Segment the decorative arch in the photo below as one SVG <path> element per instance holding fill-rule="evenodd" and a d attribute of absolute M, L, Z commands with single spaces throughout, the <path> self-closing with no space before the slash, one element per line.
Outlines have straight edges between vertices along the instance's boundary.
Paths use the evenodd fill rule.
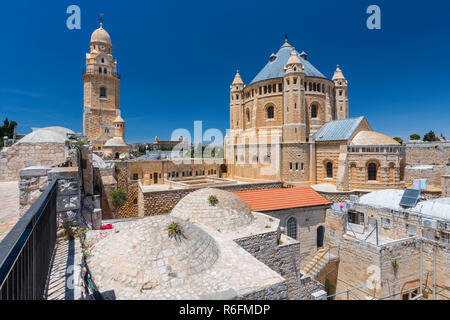
<path fill-rule="evenodd" d="M 290 217 L 287 221 L 287 236 L 288 236 L 294 239 L 297 239 L 297 231 L 298 233 L 297 226 L 297 222 L 296 218 L 292 217 Z"/>
<path fill-rule="evenodd" d="M 389 182 L 391 183 L 395 183 L 395 175 L 396 171 L 395 164 L 396 163 L 390 162 L 388 166 L 389 174 Z"/>
<path fill-rule="evenodd" d="M 248 123 L 250 123 L 251 119 L 250 115 L 250 111 L 248 107 L 246 110 L 246 118 Z"/>

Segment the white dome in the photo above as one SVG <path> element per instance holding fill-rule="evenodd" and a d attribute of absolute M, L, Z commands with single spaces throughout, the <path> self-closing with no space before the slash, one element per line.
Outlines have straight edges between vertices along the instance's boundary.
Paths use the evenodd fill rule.
<path fill-rule="evenodd" d="M 171 216 L 179 218 L 193 223 L 197 223 L 205 225 L 221 231 L 234 229 L 251 224 L 253 221 L 253 215 L 250 208 L 240 197 L 232 193 L 223 190 L 211 188 L 205 188 L 193 192 L 189 194 L 180 201 L 171 212 Z M 210 196 L 215 196 L 218 201 L 216 205 L 212 204 L 209 200 Z"/>
<path fill-rule="evenodd" d="M 17 144 L 26 143 L 59 143 L 64 144 L 67 139 L 67 133 L 75 134 L 72 130 L 66 128 L 60 127 L 47 127 L 45 128 L 35 129 L 33 132 L 27 135 L 17 142 Z"/>

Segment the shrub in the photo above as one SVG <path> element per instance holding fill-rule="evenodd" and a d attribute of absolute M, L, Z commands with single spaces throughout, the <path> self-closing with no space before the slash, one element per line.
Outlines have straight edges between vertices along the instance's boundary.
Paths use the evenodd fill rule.
<path fill-rule="evenodd" d="M 127 195 L 125 191 L 121 189 L 114 189 L 116 190 L 112 190 L 110 194 L 110 202 L 112 206 L 116 209 L 120 208 L 127 200 Z"/>
<path fill-rule="evenodd" d="M 420 140 L 420 136 L 417 134 L 414 134 L 410 135 L 410 140 Z"/>
<path fill-rule="evenodd" d="M 441 140 L 437 137 L 436 136 L 434 132 L 433 131 L 429 131 L 431 132 L 426 133 L 423 138 L 423 141 L 430 141 L 428 142 L 435 141 L 439 141 Z"/>
<path fill-rule="evenodd" d="M 402 139 L 399 137 L 394 137 L 393 139 L 400 143 L 401 145 L 403 143 L 403 139 Z"/>
<path fill-rule="evenodd" d="M 395 270 L 398 269 L 398 265 L 399 266 L 397 261 L 395 258 L 392 262 L 392 266 Z"/>
<path fill-rule="evenodd" d="M 214 206 L 218 204 L 219 200 L 218 199 L 215 195 L 210 195 L 212 196 L 209 196 L 208 200 L 210 203 L 210 204 Z"/>
<path fill-rule="evenodd" d="M 168 232 L 169 238 L 175 238 L 175 239 L 181 235 L 182 233 L 181 226 L 176 222 L 172 222 L 168 227 Z"/>

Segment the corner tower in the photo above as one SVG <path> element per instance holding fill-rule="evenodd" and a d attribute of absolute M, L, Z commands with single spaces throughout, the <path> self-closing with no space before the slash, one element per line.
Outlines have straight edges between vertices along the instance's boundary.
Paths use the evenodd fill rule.
<path fill-rule="evenodd" d="M 245 86 L 241 77 L 238 69 L 237 71 L 234 80 L 230 87 L 230 130 L 236 130 L 243 129 L 243 122 L 244 124 L 243 115 L 243 91 Z"/>
<path fill-rule="evenodd" d="M 83 134 L 91 140 L 95 149 L 101 149 L 105 142 L 114 136 L 114 121 L 120 113 L 119 96 L 119 89 L 120 77 L 117 72 L 117 62 L 113 55 L 113 48 L 111 39 L 108 33 L 103 27 L 102 21 L 99 28 L 92 33 L 90 44 L 90 52 L 86 54 L 86 67 L 83 73 L 82 79 L 84 84 Z"/>
<path fill-rule="evenodd" d="M 335 90 L 336 112 L 336 116 L 337 120 L 349 119 L 349 112 L 348 89 L 348 84 L 341 70 L 338 65 L 332 79 L 335 85 Z"/>

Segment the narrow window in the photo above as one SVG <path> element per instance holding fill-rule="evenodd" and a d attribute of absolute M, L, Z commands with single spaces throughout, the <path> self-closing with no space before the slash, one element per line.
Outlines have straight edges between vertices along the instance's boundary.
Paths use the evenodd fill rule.
<path fill-rule="evenodd" d="M 267 109 L 267 118 L 270 119 L 274 119 L 274 108 L 275 107 L 271 106 Z"/>
<path fill-rule="evenodd" d="M 374 163 L 370 163 L 368 166 L 368 180 L 373 181 L 377 180 L 377 165 Z"/>
<path fill-rule="evenodd" d="M 287 235 L 292 238 L 295 239 L 297 239 L 297 221 L 295 218 L 291 217 L 287 222 Z"/>
<path fill-rule="evenodd" d="M 317 109 L 316 105 L 312 105 L 311 108 L 311 118 L 317 118 Z"/>
<path fill-rule="evenodd" d="M 106 89 L 105 87 L 101 87 L 100 90 L 100 98 L 106 98 Z"/>
<path fill-rule="evenodd" d="M 327 178 L 332 178 L 333 176 L 333 167 L 332 162 L 327 162 L 326 165 L 326 172 Z"/>

